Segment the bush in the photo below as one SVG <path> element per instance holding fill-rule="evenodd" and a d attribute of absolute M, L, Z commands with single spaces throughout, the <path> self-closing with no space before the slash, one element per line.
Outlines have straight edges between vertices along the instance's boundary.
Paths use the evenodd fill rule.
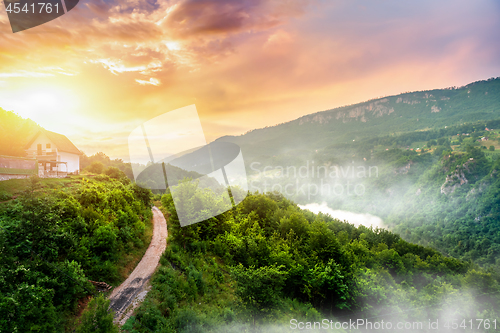
<path fill-rule="evenodd" d="M 10 194 L 4 191 L 0 191 L 0 201 L 6 201 L 11 199 L 13 197 Z"/>
<path fill-rule="evenodd" d="M 124 172 L 119 169 L 115 167 L 108 167 L 104 172 L 104 174 L 108 175 L 111 179 L 112 178 L 119 180 L 127 177 Z"/>
<path fill-rule="evenodd" d="M 76 329 L 76 333 L 118 333 L 119 331 L 118 327 L 113 324 L 113 313 L 108 311 L 110 300 L 105 299 L 103 295 L 99 295 L 99 297 L 91 300 L 88 305 L 87 310 L 83 313 L 81 325 Z"/>
<path fill-rule="evenodd" d="M 90 166 L 88 166 L 85 170 L 92 173 L 99 174 L 103 173 L 104 169 L 104 164 L 98 161 L 94 161 Z"/>

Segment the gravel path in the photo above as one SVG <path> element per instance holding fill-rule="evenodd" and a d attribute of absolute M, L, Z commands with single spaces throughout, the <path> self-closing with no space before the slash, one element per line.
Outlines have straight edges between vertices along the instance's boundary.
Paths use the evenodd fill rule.
<path fill-rule="evenodd" d="M 166 221 L 162 213 L 157 207 L 153 207 L 153 221 L 154 223 L 152 240 L 145 254 L 137 266 L 127 279 L 118 287 L 114 289 L 110 297 L 110 307 L 116 312 L 114 322 L 122 326 L 133 313 L 134 309 L 141 303 L 149 290 L 149 281 L 157 266 L 160 258 L 166 247 L 166 239 L 168 235 Z"/>

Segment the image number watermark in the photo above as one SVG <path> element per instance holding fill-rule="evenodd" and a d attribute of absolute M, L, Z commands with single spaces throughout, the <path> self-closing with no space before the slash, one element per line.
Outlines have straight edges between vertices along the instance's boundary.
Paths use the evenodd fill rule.
<path fill-rule="evenodd" d="M 65 14 L 74 8 L 78 4 L 79 0 L 20 0 L 4 0 L 5 7 L 13 33 L 19 32 L 25 30 L 38 26 L 53 20 Z"/>

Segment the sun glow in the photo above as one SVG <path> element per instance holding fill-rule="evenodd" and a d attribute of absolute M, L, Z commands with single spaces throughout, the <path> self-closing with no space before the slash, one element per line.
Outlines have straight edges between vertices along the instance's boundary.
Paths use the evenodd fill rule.
<path fill-rule="evenodd" d="M 172 41 L 170 42 L 166 42 L 166 45 L 169 50 L 174 51 L 180 50 L 180 48 L 181 48 L 179 43 L 177 42 Z"/>
<path fill-rule="evenodd" d="M 3 89 L 0 92 L 0 100 L 2 100 L 2 108 L 6 110 L 12 110 L 24 118 L 29 118 L 36 122 L 46 129 L 56 131 L 61 131 L 71 118 L 75 118 L 80 100 L 76 93 L 69 89 L 65 89 L 57 86 L 32 86 L 22 89 Z"/>

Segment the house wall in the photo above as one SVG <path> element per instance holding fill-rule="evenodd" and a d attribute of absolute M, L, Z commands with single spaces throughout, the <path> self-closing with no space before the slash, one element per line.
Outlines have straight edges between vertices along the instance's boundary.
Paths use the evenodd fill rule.
<path fill-rule="evenodd" d="M 67 171 L 63 163 L 58 165 L 58 172 L 80 173 L 79 172 L 80 163 L 79 159 L 79 155 L 65 152 L 58 151 L 58 147 L 43 133 L 40 133 L 35 140 L 31 145 L 28 150 L 37 151 L 37 145 L 42 143 L 42 151 L 49 152 L 57 152 L 57 161 L 62 162 L 67 162 Z M 46 144 L 50 144 L 52 148 L 46 148 Z M 49 171 L 57 171 L 55 169 Z"/>
<path fill-rule="evenodd" d="M 59 152 L 60 157 L 59 161 L 67 162 L 68 169 L 67 171 L 71 173 L 79 173 L 80 162 L 79 160 L 80 156 L 79 155 L 65 152 Z M 65 171 L 63 166 L 58 167 L 61 171 Z"/>
<path fill-rule="evenodd" d="M 13 179 L 23 179 L 28 178 L 32 175 L 22 175 L 4 174 L 0 174 L 0 181 L 3 181 Z"/>
<path fill-rule="evenodd" d="M 55 151 L 56 147 L 52 141 L 48 139 L 46 135 L 42 133 L 38 135 L 35 140 L 30 147 L 29 150 L 37 150 L 37 146 L 38 144 L 42 144 L 42 151 L 47 151 L 52 152 L 50 151 Z M 47 149 L 46 146 L 46 144 L 51 144 L 51 148 Z M 33 156 L 28 156 L 31 157 Z"/>

